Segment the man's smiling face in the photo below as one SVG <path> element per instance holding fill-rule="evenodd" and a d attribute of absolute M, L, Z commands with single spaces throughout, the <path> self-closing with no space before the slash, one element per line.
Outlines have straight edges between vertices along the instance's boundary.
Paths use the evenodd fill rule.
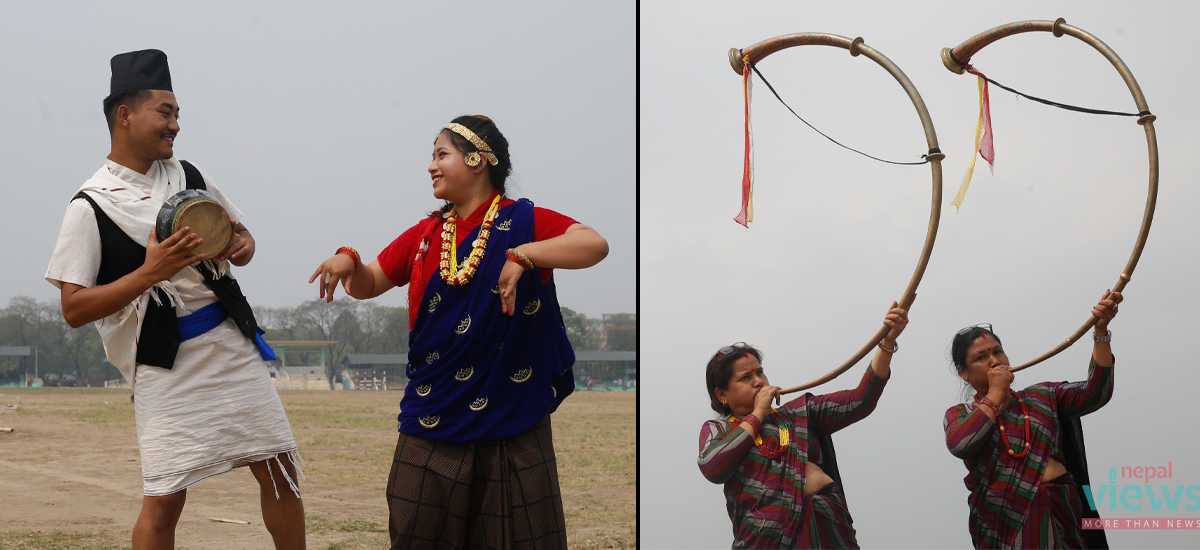
<path fill-rule="evenodd" d="M 179 118 L 179 108 L 173 92 L 153 89 L 151 97 L 132 110 L 129 118 L 131 144 L 140 156 L 149 160 L 162 160 L 173 157 L 173 142 L 180 129 L 178 122 Z"/>

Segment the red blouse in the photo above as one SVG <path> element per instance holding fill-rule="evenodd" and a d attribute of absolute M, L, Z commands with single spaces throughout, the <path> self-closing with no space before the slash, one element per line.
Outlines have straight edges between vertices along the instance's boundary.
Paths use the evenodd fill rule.
<path fill-rule="evenodd" d="M 377 259 L 384 274 L 398 287 L 409 283 L 415 257 L 422 238 L 427 234 L 432 223 L 439 223 L 432 236 L 429 251 L 425 256 L 425 263 L 422 272 L 430 277 L 439 270 L 440 256 L 442 241 L 441 219 L 427 217 L 404 232 L 379 254 Z M 549 209 L 534 207 L 535 218 L 534 225 L 535 241 L 542 241 L 562 235 L 571 226 L 579 222 Z M 468 217 L 456 219 L 456 244 L 461 246 L 468 234 L 481 224 L 495 193 L 490 197 Z M 544 283 L 549 280 L 553 269 L 544 268 L 540 270 Z M 515 201 L 503 197 L 498 206 L 502 209 Z M 505 253 L 488 250 L 488 253 Z"/>

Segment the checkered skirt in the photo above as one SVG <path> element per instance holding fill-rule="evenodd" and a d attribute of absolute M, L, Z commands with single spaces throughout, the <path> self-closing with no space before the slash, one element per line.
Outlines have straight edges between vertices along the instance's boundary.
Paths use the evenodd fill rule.
<path fill-rule="evenodd" d="M 388 482 L 387 497 L 390 515 L 389 527 L 392 549 L 518 549 L 567 548 L 565 520 L 553 445 L 550 419 L 548 415 L 530 430 L 507 439 L 477 444 L 453 444 L 400 433 Z"/>

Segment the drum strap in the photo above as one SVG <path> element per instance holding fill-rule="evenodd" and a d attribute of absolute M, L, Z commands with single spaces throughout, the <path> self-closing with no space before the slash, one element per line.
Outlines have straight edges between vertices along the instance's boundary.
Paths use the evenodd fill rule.
<path fill-rule="evenodd" d="M 214 293 L 233 319 L 241 332 L 252 341 L 259 339 L 258 326 L 251 307 L 241 290 L 237 280 L 230 277 L 221 277 L 199 264 L 195 267 L 205 279 L 207 285 Z M 185 176 L 185 188 L 190 189 L 207 190 L 203 177 L 197 168 L 188 161 L 180 160 Z"/>
<path fill-rule="evenodd" d="M 185 160 L 179 160 L 185 175 L 185 189 L 207 190 L 205 181 L 197 168 L 192 164 Z"/>

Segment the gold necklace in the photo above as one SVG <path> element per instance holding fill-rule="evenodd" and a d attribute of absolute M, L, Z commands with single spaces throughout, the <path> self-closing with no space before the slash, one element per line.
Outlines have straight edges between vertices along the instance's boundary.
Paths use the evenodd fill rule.
<path fill-rule="evenodd" d="M 493 200 L 485 215 L 478 237 L 473 243 L 472 252 L 460 268 L 457 259 L 456 220 L 456 210 L 452 207 L 443 226 L 443 231 L 442 235 L 443 243 L 439 265 L 442 278 L 447 283 L 454 286 L 461 286 L 468 283 L 477 270 L 485 251 L 493 222 L 498 212 L 498 205 L 502 195 L 498 194 Z"/>

